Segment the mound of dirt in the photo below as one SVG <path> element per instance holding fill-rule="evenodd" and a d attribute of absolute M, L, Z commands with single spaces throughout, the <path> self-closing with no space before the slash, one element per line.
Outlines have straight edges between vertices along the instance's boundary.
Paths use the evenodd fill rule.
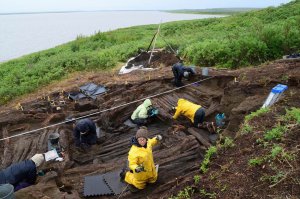
<path fill-rule="evenodd" d="M 210 70 L 209 74 L 215 77 L 196 84 L 170 92 L 165 92 L 174 89 L 171 82 L 172 78 L 171 65 L 162 53 L 159 58 L 166 60 L 163 64 L 167 66 L 152 72 L 135 71 L 134 73 L 121 76 L 117 76 L 113 74 L 94 74 L 85 80 L 105 85 L 108 90 L 106 94 L 98 96 L 96 100 L 86 99 L 79 101 L 70 101 L 65 94 L 78 88 L 66 88 L 64 92 L 57 91 L 38 98 L 33 95 L 30 99 L 20 103 L 19 110 L 12 109 L 6 109 L 0 113 L 1 138 L 19 134 L 34 129 L 64 121 L 65 117 L 71 114 L 76 117 L 88 115 L 94 120 L 101 129 L 99 142 L 87 152 L 83 153 L 75 149 L 72 137 L 72 127 L 66 124 L 56 126 L 0 142 L 1 162 L 2 169 L 13 163 L 29 158 L 34 154 L 47 151 L 47 140 L 50 133 L 56 132 L 60 133 L 60 141 L 65 151 L 64 161 L 43 165 L 43 168 L 53 166 L 59 169 L 59 173 L 53 173 L 40 178 L 37 184 L 17 192 L 21 198 L 83 198 L 83 177 L 87 175 L 96 175 L 123 168 L 126 164 L 130 138 L 135 135 L 137 129 L 124 124 L 136 107 L 143 102 L 130 103 L 136 100 L 155 95 L 151 100 L 159 110 L 159 115 L 148 127 L 151 136 L 158 134 L 163 135 L 164 139 L 154 150 L 154 162 L 160 165 L 158 182 L 135 194 L 125 191 L 120 198 L 167 198 L 181 190 L 199 170 L 200 165 L 206 150 L 214 141 L 208 131 L 193 128 L 190 121 L 182 117 L 175 122 L 172 118 L 171 107 L 176 105 L 178 98 L 184 98 L 202 105 L 206 110 L 206 121 L 214 121 L 215 113 L 224 112 L 227 117 L 226 124 L 222 134 L 227 135 L 235 135 L 245 115 L 260 108 L 271 89 L 278 83 L 283 83 L 289 86 L 287 93 L 294 96 L 299 101 L 300 61 L 278 61 L 262 67 L 232 71 L 216 70 Z M 187 84 L 205 78 L 200 75 L 195 75 Z M 100 196 L 94 198 L 112 198 L 116 196 Z M 161 66 L 162 62 L 157 61 L 157 66 Z M 232 153 L 230 158 L 238 157 Z M 80 81 L 84 84 L 84 76 Z M 62 185 L 69 189 L 61 189 Z M 44 191 L 48 188 L 53 191 Z M 295 103 L 293 100 L 287 103 Z M 129 103 L 129 105 L 119 106 Z"/>
<path fill-rule="evenodd" d="M 133 59 L 128 62 L 126 68 L 130 68 L 133 66 L 137 66 L 142 65 L 145 67 L 151 68 L 166 67 L 174 64 L 178 62 L 179 60 L 177 56 L 173 53 L 166 51 L 167 50 L 156 49 L 156 50 L 152 52 L 151 61 L 150 58 L 151 52 L 142 52 Z"/>

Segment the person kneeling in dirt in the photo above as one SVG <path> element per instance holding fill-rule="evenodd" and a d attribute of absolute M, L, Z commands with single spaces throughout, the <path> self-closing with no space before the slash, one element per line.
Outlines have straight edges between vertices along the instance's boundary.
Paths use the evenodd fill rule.
<path fill-rule="evenodd" d="M 71 118 L 73 119 L 66 119 L 71 121 L 73 124 L 73 135 L 76 147 L 84 149 L 84 150 L 89 148 L 92 145 L 96 144 L 97 140 L 96 126 L 94 122 L 91 119 L 87 118 L 76 121 L 75 118 Z"/>
<path fill-rule="evenodd" d="M 131 121 L 135 124 L 140 125 L 138 126 L 146 125 L 148 122 L 149 117 L 153 116 L 152 115 L 150 112 L 150 110 L 154 109 L 152 107 L 152 103 L 150 99 L 146 99 L 143 103 L 144 104 L 139 105 L 136 109 L 132 114 L 131 117 Z"/>
<path fill-rule="evenodd" d="M 188 79 L 189 79 L 190 76 L 195 74 L 195 70 L 194 69 L 190 67 L 186 67 L 183 65 L 183 61 L 181 59 L 181 61 L 177 63 L 172 66 L 172 71 L 174 75 L 174 84 L 176 87 L 180 87 L 183 86 L 182 79 L 184 77 Z"/>
<path fill-rule="evenodd" d="M 184 115 L 185 117 L 189 118 L 195 127 L 200 128 L 203 126 L 204 119 L 205 115 L 205 109 L 199 105 L 193 103 L 187 100 L 180 98 L 177 103 L 177 107 L 174 107 L 172 108 L 176 110 L 173 118 L 173 119 L 177 119 L 180 115 Z"/>
<path fill-rule="evenodd" d="M 155 183 L 158 176 L 154 163 L 152 151 L 152 147 L 157 144 L 158 141 L 162 140 L 162 136 L 158 135 L 151 139 L 148 139 L 148 132 L 147 128 L 143 126 L 137 132 L 135 137 L 132 137 L 131 142 L 132 147 L 129 152 L 128 159 L 128 164 L 130 171 L 124 171 L 120 174 L 121 180 L 125 180 L 130 185 L 130 190 L 133 192 L 146 188 L 146 183 Z"/>
<path fill-rule="evenodd" d="M 8 183 L 14 186 L 14 191 L 17 191 L 24 188 L 32 185 L 35 184 L 37 177 L 37 169 L 44 161 L 44 155 L 42 154 L 35 154 L 31 159 L 25 160 L 18 163 L 13 164 L 8 167 L 7 168 L 0 171 L 0 184 L 4 184 Z"/>

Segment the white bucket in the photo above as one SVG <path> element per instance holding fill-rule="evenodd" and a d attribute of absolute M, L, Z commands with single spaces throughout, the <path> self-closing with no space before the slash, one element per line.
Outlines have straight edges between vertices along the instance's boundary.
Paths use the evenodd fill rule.
<path fill-rule="evenodd" d="M 202 76 L 208 76 L 208 69 L 209 68 L 206 67 L 202 68 Z"/>
<path fill-rule="evenodd" d="M 283 93 L 288 87 L 285 85 L 279 84 L 273 88 L 272 89 L 266 100 L 263 105 L 262 108 L 268 107 L 275 103 L 282 97 Z"/>

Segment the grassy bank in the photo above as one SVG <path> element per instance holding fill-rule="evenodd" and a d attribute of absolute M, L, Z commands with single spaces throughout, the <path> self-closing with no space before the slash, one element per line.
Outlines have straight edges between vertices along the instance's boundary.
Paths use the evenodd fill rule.
<path fill-rule="evenodd" d="M 216 146 L 210 147 L 207 151 L 200 167 L 200 172 L 193 177 L 193 183 L 191 182 L 174 196 L 170 199 L 193 198 L 233 198 L 238 195 L 241 198 L 284 198 L 282 197 L 293 198 L 299 196 L 299 148 L 299 138 L 296 134 L 299 132 L 300 118 L 300 109 L 293 107 L 284 109 L 283 107 L 270 108 L 261 109 L 246 116 L 240 130 L 235 138 L 225 137 L 221 137 Z"/>
<path fill-rule="evenodd" d="M 205 66 L 218 66 L 230 68 L 235 68 L 258 64 L 270 60 L 278 58 L 285 54 L 298 51 L 300 47 L 300 0 L 298 0 L 276 8 L 269 8 L 262 10 L 249 12 L 224 18 L 213 18 L 209 19 L 173 22 L 162 24 L 161 35 L 158 39 L 157 43 L 157 47 L 168 47 L 165 42 L 166 41 L 175 49 L 179 51 L 180 56 L 187 61 L 196 65 Z M 121 29 L 104 33 L 100 32 L 90 37 L 86 37 L 78 36 L 76 40 L 60 46 L 47 50 L 39 52 L 0 64 L 0 104 L 3 104 L 17 96 L 34 91 L 40 87 L 49 83 L 54 80 L 59 80 L 74 71 L 93 70 L 105 70 L 113 67 L 119 62 L 124 62 L 130 57 L 137 54 L 138 49 L 146 49 L 153 35 L 157 28 L 157 25 L 148 25 Z"/>
<path fill-rule="evenodd" d="M 204 14 L 221 15 L 230 15 L 247 12 L 251 11 L 260 10 L 259 8 L 216 8 L 212 9 L 191 9 L 173 10 L 167 12 L 174 13 L 192 14 Z"/>

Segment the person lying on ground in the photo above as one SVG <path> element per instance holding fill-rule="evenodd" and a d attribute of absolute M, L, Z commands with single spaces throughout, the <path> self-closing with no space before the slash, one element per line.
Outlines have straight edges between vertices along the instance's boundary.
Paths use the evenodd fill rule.
<path fill-rule="evenodd" d="M 146 125 L 148 122 L 148 118 L 151 116 L 149 111 L 152 109 L 152 103 L 150 99 L 146 99 L 142 104 L 138 106 L 134 112 L 132 113 L 131 117 L 131 121 L 135 124 L 139 125 L 140 126 Z"/>
<path fill-rule="evenodd" d="M 14 186 L 14 191 L 17 191 L 24 188 L 32 185 L 35 184 L 37 177 L 37 169 L 44 161 L 44 155 L 42 154 L 35 154 L 31 159 L 25 160 L 11 165 L 5 169 L 1 170 L 0 173 L 0 184 L 4 184 L 8 183 Z"/>
<path fill-rule="evenodd" d="M 176 87 L 180 87 L 184 85 L 182 82 L 182 78 L 185 77 L 187 79 L 191 78 L 189 77 L 195 74 L 195 70 L 193 68 L 189 67 L 185 67 L 182 60 L 180 60 L 180 61 L 172 66 L 172 71 L 174 75 L 174 84 Z"/>
<path fill-rule="evenodd" d="M 148 131 L 146 127 L 141 127 L 137 132 L 135 136 L 131 140 L 131 148 L 129 152 L 128 159 L 128 164 L 130 171 L 124 171 L 120 174 L 122 179 L 126 182 L 131 185 L 130 190 L 134 192 L 145 188 L 147 183 L 155 183 L 157 179 L 158 175 L 155 166 L 153 158 L 152 147 L 157 144 L 158 141 L 162 140 L 162 136 L 158 135 L 151 139 L 148 139 Z"/>
<path fill-rule="evenodd" d="M 87 149 L 92 145 L 96 144 L 97 140 L 96 126 L 94 122 L 91 119 L 87 118 L 76 121 L 75 118 L 69 118 L 71 117 L 67 118 L 68 123 L 72 123 L 73 125 L 73 136 L 75 144 L 76 147 L 84 149 Z"/>

